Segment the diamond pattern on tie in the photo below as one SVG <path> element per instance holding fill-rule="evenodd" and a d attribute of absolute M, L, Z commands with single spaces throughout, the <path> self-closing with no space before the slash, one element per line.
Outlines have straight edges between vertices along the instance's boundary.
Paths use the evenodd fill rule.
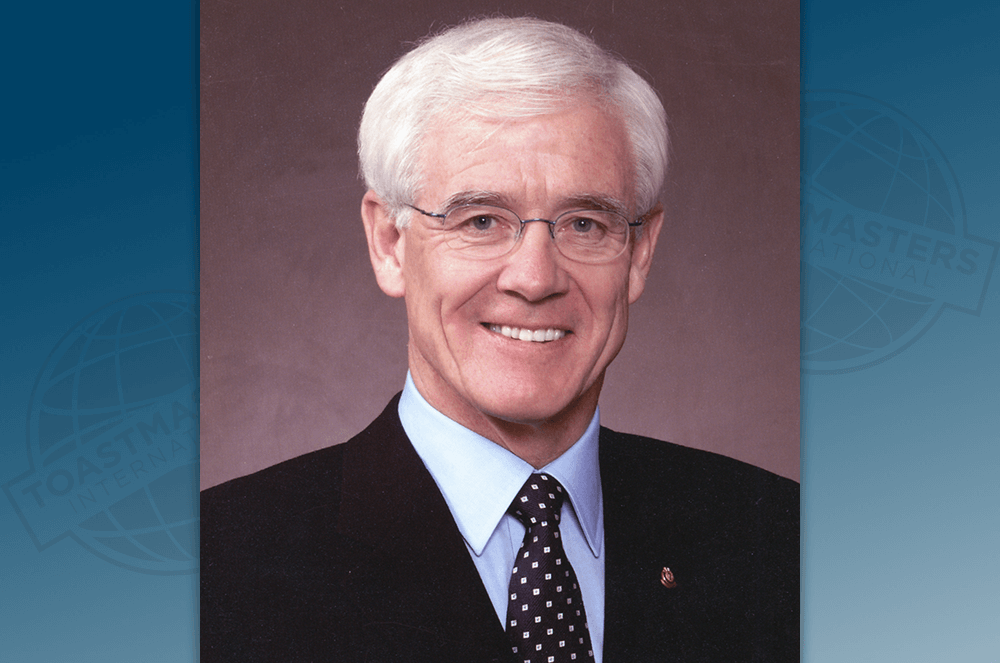
<path fill-rule="evenodd" d="M 508 511 L 526 526 L 524 540 L 516 558 L 510 581 L 507 620 L 507 632 L 518 660 L 527 663 L 562 663 L 593 661 L 593 655 L 581 593 L 575 573 L 565 555 L 559 531 L 561 509 L 565 496 L 564 490 L 557 480 L 545 474 L 532 474 L 513 501 Z"/>

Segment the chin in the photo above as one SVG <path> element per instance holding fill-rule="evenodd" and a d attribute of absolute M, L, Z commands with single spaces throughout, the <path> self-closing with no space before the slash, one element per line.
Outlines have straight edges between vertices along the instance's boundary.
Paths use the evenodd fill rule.
<path fill-rule="evenodd" d="M 579 398 L 567 393 L 557 393 L 546 387 L 526 388 L 526 381 L 505 381 L 510 386 L 487 394 L 482 394 L 478 400 L 482 405 L 479 409 L 503 420 L 514 422 L 535 424 L 553 420 L 568 411 Z"/>

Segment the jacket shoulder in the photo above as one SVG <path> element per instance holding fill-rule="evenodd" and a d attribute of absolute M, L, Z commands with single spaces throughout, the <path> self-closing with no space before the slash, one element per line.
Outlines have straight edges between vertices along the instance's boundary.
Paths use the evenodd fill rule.
<path fill-rule="evenodd" d="M 201 492 L 202 547 L 223 533 L 239 531 L 252 533 L 265 530 L 264 525 L 271 530 L 283 530 L 288 524 L 309 514 L 320 515 L 329 523 L 331 517 L 335 521 L 339 512 L 346 466 L 353 468 L 359 464 L 377 466 L 385 459 L 384 445 L 398 442 L 401 430 L 396 413 L 398 394 L 371 424 L 348 441 L 303 454 L 250 474 L 230 480 Z"/>
<path fill-rule="evenodd" d="M 394 406 L 392 402 L 380 418 L 348 442 L 314 451 L 202 491 L 201 498 L 201 655 L 202 661 L 321 660 L 331 652 L 355 651 L 359 637 L 357 593 L 349 589 L 358 576 L 366 574 L 365 560 L 371 555 L 370 547 L 343 533 L 339 525 L 345 499 L 345 468 L 369 453 L 371 439 L 384 434 L 386 413 Z"/>
<path fill-rule="evenodd" d="M 744 462 L 715 453 L 683 446 L 643 436 L 621 433 L 602 427 L 601 432 L 601 456 L 602 478 L 613 487 L 683 495 L 688 499 L 722 503 L 735 503 L 746 499 L 755 503 L 764 498 L 772 499 L 798 514 L 799 486 L 797 482 Z"/>
<path fill-rule="evenodd" d="M 282 462 L 251 474 L 230 480 L 201 492 L 201 514 L 203 546 L 219 533 L 240 529 L 245 531 L 243 520 L 265 521 L 278 520 L 319 503 L 329 506 L 338 503 L 345 445 L 341 444 L 311 452 Z"/>

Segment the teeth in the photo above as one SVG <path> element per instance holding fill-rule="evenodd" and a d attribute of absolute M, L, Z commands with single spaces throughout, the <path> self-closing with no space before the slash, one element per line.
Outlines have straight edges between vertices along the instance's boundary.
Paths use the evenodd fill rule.
<path fill-rule="evenodd" d="M 552 328 L 535 330 L 491 324 L 489 329 L 506 337 L 517 340 L 535 342 L 547 342 L 561 339 L 566 335 L 566 331 Z"/>

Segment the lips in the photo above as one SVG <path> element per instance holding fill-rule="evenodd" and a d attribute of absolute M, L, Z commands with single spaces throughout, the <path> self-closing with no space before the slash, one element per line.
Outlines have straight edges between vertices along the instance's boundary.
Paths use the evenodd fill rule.
<path fill-rule="evenodd" d="M 561 339 L 569 332 L 565 330 L 553 328 L 535 329 L 521 328 L 495 324 L 487 324 L 486 327 L 491 331 L 512 339 L 516 340 L 540 343 L 549 342 Z"/>

